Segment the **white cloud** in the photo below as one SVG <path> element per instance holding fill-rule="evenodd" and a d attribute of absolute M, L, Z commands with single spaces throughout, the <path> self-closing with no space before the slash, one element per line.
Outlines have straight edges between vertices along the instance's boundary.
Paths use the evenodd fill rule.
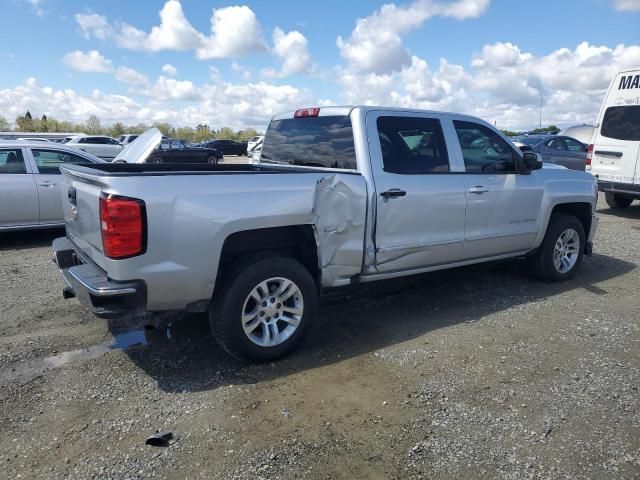
<path fill-rule="evenodd" d="M 211 35 L 207 37 L 202 37 L 202 42 L 196 53 L 199 59 L 225 58 L 240 57 L 253 53 L 266 51 L 267 47 L 262 37 L 262 28 L 253 11 L 248 6 L 231 6 L 213 10 L 211 18 Z"/>
<path fill-rule="evenodd" d="M 104 40 L 111 37 L 114 33 L 113 27 L 109 23 L 105 16 L 96 14 L 75 14 L 74 17 L 81 30 L 84 37 L 88 39 L 93 38 Z"/>
<path fill-rule="evenodd" d="M 191 81 L 185 80 L 177 80 L 172 78 L 168 78 L 164 76 L 160 76 L 150 88 L 142 93 L 158 101 L 179 100 L 197 100 L 200 98 L 200 94 L 198 90 Z"/>
<path fill-rule="evenodd" d="M 112 62 L 104 57 L 96 50 L 92 50 L 87 52 L 83 52 L 79 50 L 67 53 L 63 58 L 64 63 L 73 69 L 82 72 L 89 72 L 106 73 L 113 70 Z"/>
<path fill-rule="evenodd" d="M 452 17 L 460 20 L 479 16 L 488 8 L 490 0 L 457 0 L 453 2 L 441 3 L 430 0 L 414 0 L 411 4 L 400 6 L 392 3 L 384 5 L 368 17 L 357 20 L 356 25 L 349 38 L 345 40 L 340 35 L 337 39 L 337 44 L 341 55 L 348 63 L 348 67 L 358 72 L 367 73 L 382 74 L 400 70 L 411 62 L 411 56 L 408 50 L 402 43 L 402 36 L 419 27 L 428 19 L 434 16 Z"/>
<path fill-rule="evenodd" d="M 115 76 L 116 80 L 120 81 L 120 82 L 132 85 L 143 85 L 148 83 L 148 78 L 144 75 L 134 69 L 126 67 L 121 66 L 116 69 Z"/>
<path fill-rule="evenodd" d="M 204 34 L 195 29 L 186 17 L 181 4 L 178 0 L 167 0 L 159 13 L 160 24 L 151 28 L 148 33 L 125 22 L 111 23 L 105 16 L 97 14 L 76 14 L 75 19 L 85 37 L 113 41 L 118 47 L 131 50 L 156 52 L 165 50 L 182 51 L 194 51 L 198 59 L 227 58 L 241 57 L 253 53 L 266 51 L 267 47 L 262 37 L 262 28 L 253 11 L 248 6 L 232 6 L 212 10 L 210 35 Z"/>
<path fill-rule="evenodd" d="M 128 124 L 144 123 L 149 124 L 155 121 L 166 121 L 178 126 L 195 126 L 199 123 L 206 123 L 215 128 L 227 126 L 237 129 L 251 127 L 263 130 L 272 116 L 277 113 L 313 103 L 309 92 L 290 85 L 274 85 L 263 82 L 240 84 L 222 82 L 197 86 L 189 82 L 179 82 L 174 79 L 160 77 L 146 93 L 148 101 L 140 102 L 124 95 L 107 94 L 97 90 L 84 94 L 71 89 L 56 89 L 41 85 L 33 78 L 13 87 L 0 90 L 0 109 L 9 120 L 29 110 L 35 115 L 44 113 L 60 120 L 84 121 L 91 115 L 97 115 L 104 125 L 119 121 Z"/>
<path fill-rule="evenodd" d="M 177 75 L 177 70 L 173 65 L 169 64 L 166 64 L 162 66 L 162 71 L 168 75 L 173 76 Z"/>
<path fill-rule="evenodd" d="M 272 52 L 282 60 L 282 66 L 280 71 L 269 69 L 263 70 L 262 74 L 267 77 L 274 78 L 282 78 L 287 76 L 309 72 L 312 66 L 311 56 L 308 50 L 308 42 L 306 38 L 303 34 L 296 30 L 285 33 L 281 28 L 275 27 L 273 34 L 273 38 L 274 46 Z"/>
<path fill-rule="evenodd" d="M 10 88 L 0 90 L 0 109 L 9 119 L 22 114 L 29 109 L 35 116 L 43 113 L 62 120 L 84 121 L 91 115 L 95 115 L 107 123 L 118 121 L 124 121 L 134 123 L 147 119 L 136 116 L 142 107 L 132 99 L 122 95 L 105 94 L 99 91 L 94 91 L 87 95 L 82 95 L 71 89 L 62 89 L 58 90 L 45 86 L 40 86 L 34 78 L 30 78 L 20 85 Z"/>
<path fill-rule="evenodd" d="M 640 0 L 614 0 L 614 6 L 616 10 L 625 11 L 640 11 Z"/>
<path fill-rule="evenodd" d="M 615 47 L 595 46 L 583 42 L 574 49 L 562 48 L 540 57 L 522 51 L 518 46 L 508 43 L 485 45 L 473 59 L 468 69 L 442 59 L 437 69 L 431 69 L 426 61 L 416 56 L 400 72 L 388 74 L 362 73 L 346 68 L 341 71 L 339 79 L 346 102 L 430 109 L 474 114 L 489 121 L 497 121 L 498 127 L 516 129 L 529 128 L 537 123 L 540 91 L 543 95 L 543 122 L 564 125 L 593 122 L 609 83 L 617 71 L 640 65 L 640 46 L 619 45 Z"/>

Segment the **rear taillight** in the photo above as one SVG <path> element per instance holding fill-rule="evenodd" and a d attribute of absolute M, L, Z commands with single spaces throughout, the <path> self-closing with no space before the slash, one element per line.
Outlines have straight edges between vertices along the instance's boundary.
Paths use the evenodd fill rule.
<path fill-rule="evenodd" d="M 101 228 L 104 256 L 113 259 L 119 259 L 131 257 L 144 253 L 146 246 L 146 220 L 145 205 L 142 200 L 110 195 L 100 197 L 100 212 Z"/>
<path fill-rule="evenodd" d="M 320 112 L 320 108 L 314 107 L 316 108 L 309 108 L 296 110 L 294 114 L 294 118 L 309 117 L 318 117 Z"/>
<path fill-rule="evenodd" d="M 591 169 L 591 165 L 594 147 L 594 144 L 589 144 L 588 146 L 586 160 L 585 162 L 586 170 L 590 170 Z"/>

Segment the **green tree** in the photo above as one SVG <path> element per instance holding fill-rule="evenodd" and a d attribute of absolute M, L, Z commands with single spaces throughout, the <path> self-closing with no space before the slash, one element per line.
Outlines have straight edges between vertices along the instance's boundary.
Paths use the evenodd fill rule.
<path fill-rule="evenodd" d="M 29 116 L 26 115 L 22 116 L 18 116 L 15 121 L 17 131 L 26 132 L 30 132 L 34 131 L 34 125 L 33 120 L 28 111 Z"/>
<path fill-rule="evenodd" d="M 126 129 L 124 125 L 120 122 L 115 122 L 112 126 L 107 129 L 107 133 L 112 137 L 117 139 L 119 136 L 124 134 Z"/>
<path fill-rule="evenodd" d="M 0 131 L 10 131 L 11 129 L 11 127 L 9 123 L 5 117 L 1 115 L 0 116 Z"/>
<path fill-rule="evenodd" d="M 100 120 L 96 115 L 92 115 L 86 120 L 85 127 L 86 133 L 92 135 L 96 135 L 102 133 L 102 129 Z"/>
<path fill-rule="evenodd" d="M 192 141 L 200 142 L 208 140 L 214 136 L 210 128 L 207 124 L 197 124 L 195 131 L 195 135 Z"/>
<path fill-rule="evenodd" d="M 176 131 L 174 127 L 168 123 L 166 122 L 153 122 L 152 127 L 158 128 L 163 135 L 170 137 L 175 137 L 176 133 Z"/>

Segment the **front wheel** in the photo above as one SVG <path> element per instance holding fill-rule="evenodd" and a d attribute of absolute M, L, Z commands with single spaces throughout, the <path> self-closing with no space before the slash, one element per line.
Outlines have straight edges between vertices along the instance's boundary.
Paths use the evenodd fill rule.
<path fill-rule="evenodd" d="M 258 361 L 268 361 L 285 355 L 295 348 L 304 338 L 309 331 L 316 313 L 318 302 L 316 285 L 308 270 L 294 259 L 280 256 L 270 256 L 249 260 L 222 277 L 221 282 L 225 283 L 220 294 L 214 296 L 214 301 L 210 313 L 210 323 L 213 335 L 217 341 L 228 353 L 237 358 Z"/>
<path fill-rule="evenodd" d="M 539 279 L 549 282 L 556 282 L 570 279 L 578 268 L 582 260 L 585 246 L 585 235 L 583 226 L 579 219 L 573 216 L 564 214 L 554 214 L 551 218 L 543 241 L 535 255 L 530 258 L 531 266 L 534 273 Z"/>
<path fill-rule="evenodd" d="M 207 162 L 208 164 L 212 164 L 217 165 L 219 160 L 218 159 L 218 158 L 214 156 L 211 156 L 207 158 Z"/>
<path fill-rule="evenodd" d="M 615 194 L 611 192 L 605 192 L 605 198 L 606 202 L 611 208 L 618 209 L 624 209 L 629 207 L 633 201 L 633 199 L 628 197 L 623 196 L 619 194 Z"/>

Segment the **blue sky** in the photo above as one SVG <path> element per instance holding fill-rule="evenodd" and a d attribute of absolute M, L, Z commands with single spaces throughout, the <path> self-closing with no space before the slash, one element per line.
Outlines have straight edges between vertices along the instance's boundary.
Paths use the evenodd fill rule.
<path fill-rule="evenodd" d="M 573 0 L 528 2 L 500 0 L 415 0 L 390 2 L 327 0 L 320 2 L 283 1 L 232 3 L 217 1 L 107 1 L 3 0 L 5 22 L 0 33 L 0 56 L 7 66 L 0 80 L 0 113 L 11 121 L 25 110 L 80 122 L 95 113 L 104 123 L 167 121 L 175 125 L 192 125 L 203 121 L 215 127 L 224 125 L 264 127 L 270 115 L 299 106 L 362 103 L 458 111 L 478 115 L 505 128 L 527 128 L 536 124 L 540 91 L 544 101 L 543 122 L 565 125 L 593 121 L 606 86 L 617 69 L 640 66 L 640 0 Z"/>

